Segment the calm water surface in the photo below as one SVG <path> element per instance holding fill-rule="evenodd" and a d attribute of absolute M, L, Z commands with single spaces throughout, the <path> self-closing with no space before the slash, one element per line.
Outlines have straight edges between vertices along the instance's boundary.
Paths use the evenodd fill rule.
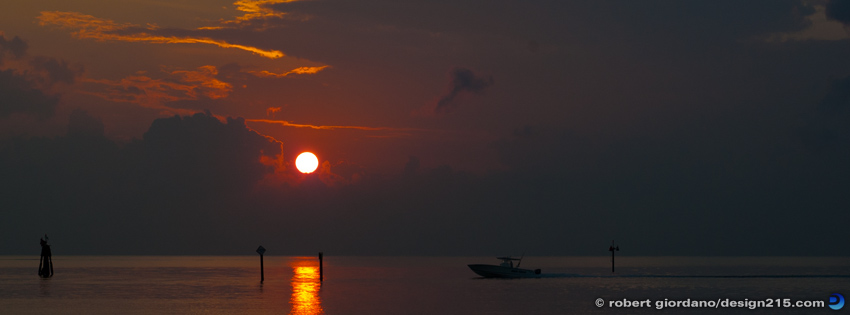
<path fill-rule="evenodd" d="M 465 266 L 471 263 L 499 263 L 491 257 L 344 257 L 324 256 L 324 281 L 320 281 L 317 257 L 265 256 L 265 281 L 260 283 L 259 256 L 54 256 L 55 276 L 44 280 L 37 276 L 38 257 L 28 256 L 0 256 L 0 314 L 351 314 L 724 314 L 728 313 L 793 314 L 834 313 L 828 308 L 703 309 L 599 308 L 593 303 L 599 298 L 606 300 L 720 299 L 749 300 L 784 298 L 827 301 L 831 293 L 850 295 L 850 258 L 726 257 L 626 257 L 618 258 L 617 274 L 612 277 L 609 257 L 526 257 L 522 267 L 543 269 L 544 279 L 480 279 Z M 838 313 L 850 311 L 847 306 Z"/>

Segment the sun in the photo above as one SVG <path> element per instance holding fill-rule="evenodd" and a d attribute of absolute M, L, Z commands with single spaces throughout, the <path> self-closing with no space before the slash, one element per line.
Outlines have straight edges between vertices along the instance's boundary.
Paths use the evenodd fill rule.
<path fill-rule="evenodd" d="M 295 163 L 296 167 L 300 172 L 305 173 L 310 173 L 314 172 L 317 168 L 319 164 L 317 157 L 313 153 L 309 152 L 303 152 L 296 158 Z"/>

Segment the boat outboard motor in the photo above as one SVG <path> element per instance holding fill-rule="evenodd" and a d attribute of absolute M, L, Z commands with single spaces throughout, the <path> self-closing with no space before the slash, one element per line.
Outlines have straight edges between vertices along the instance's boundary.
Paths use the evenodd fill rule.
<path fill-rule="evenodd" d="M 541 269 L 536 269 L 534 270 L 535 274 L 541 274 Z"/>

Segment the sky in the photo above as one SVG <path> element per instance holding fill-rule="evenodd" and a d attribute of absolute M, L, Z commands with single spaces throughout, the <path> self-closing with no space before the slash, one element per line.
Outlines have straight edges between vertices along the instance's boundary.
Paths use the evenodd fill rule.
<path fill-rule="evenodd" d="M 250 254 L 260 244 L 272 255 L 324 253 L 342 255 L 605 255 L 613 239 L 627 256 L 688 255 L 848 256 L 850 228 L 850 0 L 681 1 L 303 0 L 79 0 L 3 1 L 0 14 L 0 255 L 35 255 L 39 236 L 49 234 L 54 254 Z M 294 158 L 306 150 L 318 155 L 318 171 L 304 175 L 295 169 Z"/>

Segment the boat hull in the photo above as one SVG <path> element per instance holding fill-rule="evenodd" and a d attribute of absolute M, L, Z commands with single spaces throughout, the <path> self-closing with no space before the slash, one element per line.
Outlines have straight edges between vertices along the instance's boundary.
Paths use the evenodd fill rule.
<path fill-rule="evenodd" d="M 481 276 L 487 278 L 537 278 L 541 276 L 540 269 L 532 270 L 493 265 L 481 264 L 470 264 L 468 266 L 472 271 Z"/>

